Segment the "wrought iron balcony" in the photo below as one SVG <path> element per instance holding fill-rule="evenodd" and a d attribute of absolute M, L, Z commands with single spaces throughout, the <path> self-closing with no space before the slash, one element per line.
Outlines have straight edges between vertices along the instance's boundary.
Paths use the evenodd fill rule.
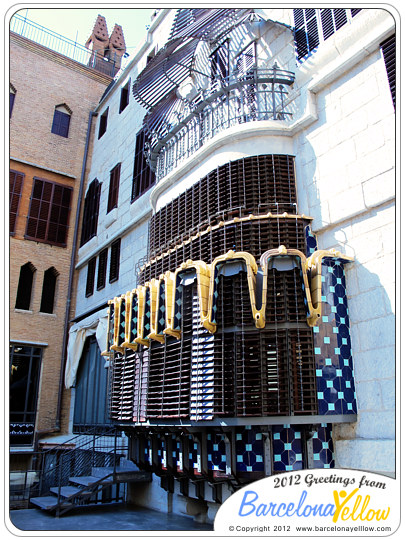
<path fill-rule="evenodd" d="M 158 182 L 216 135 L 231 127 L 248 122 L 269 120 L 282 121 L 292 117 L 292 109 L 287 97 L 288 93 L 286 88 L 294 83 L 294 73 L 281 69 L 275 64 L 271 69 L 253 68 L 241 77 L 236 73 L 225 79 L 214 80 L 209 89 L 201 90 L 193 100 L 175 97 L 156 106 L 146 118 L 145 125 L 150 137 L 147 152 L 150 165 L 155 171 Z"/>

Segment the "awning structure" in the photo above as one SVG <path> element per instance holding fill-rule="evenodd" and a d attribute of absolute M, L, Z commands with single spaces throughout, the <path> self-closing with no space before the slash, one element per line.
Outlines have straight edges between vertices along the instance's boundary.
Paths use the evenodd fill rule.
<path fill-rule="evenodd" d="M 65 387 L 70 388 L 75 385 L 77 372 L 81 358 L 85 342 L 88 337 L 95 335 L 100 349 L 102 352 L 104 350 L 107 340 L 107 316 L 96 314 L 84 324 L 78 323 L 72 326 L 69 331 L 69 336 L 65 374 Z"/>
<path fill-rule="evenodd" d="M 192 72 L 196 70 L 195 61 L 197 47 L 200 41 L 212 42 L 223 38 L 225 34 L 244 22 L 249 22 L 246 16 L 253 12 L 249 9 L 211 9 L 179 10 L 178 19 L 174 24 L 169 42 L 156 55 L 139 75 L 133 85 L 133 94 L 136 100 L 149 110 L 156 105 L 190 76 Z"/>

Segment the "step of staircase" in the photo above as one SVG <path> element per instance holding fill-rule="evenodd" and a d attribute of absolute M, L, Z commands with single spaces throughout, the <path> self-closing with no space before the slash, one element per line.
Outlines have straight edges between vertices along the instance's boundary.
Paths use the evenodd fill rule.
<path fill-rule="evenodd" d="M 92 493 L 90 492 L 83 492 L 83 487 L 77 488 L 79 487 L 71 486 L 62 486 L 60 489 L 60 495 L 65 498 L 68 498 L 79 494 L 80 492 L 80 496 L 86 496 Z M 51 493 L 55 494 L 57 497 L 59 492 L 59 487 L 51 487 L 50 489 Z"/>
<path fill-rule="evenodd" d="M 41 497 L 35 497 L 30 499 L 30 502 L 36 506 L 44 510 L 51 510 L 55 509 L 58 505 L 58 501 L 57 497 L 53 496 L 45 496 Z M 68 502 L 67 502 L 60 505 L 63 508 L 69 508 L 75 506 Z"/>
<path fill-rule="evenodd" d="M 84 486 L 89 486 L 96 483 L 100 481 L 100 477 L 92 476 L 81 476 L 79 477 L 71 477 L 69 478 L 69 482 L 79 485 Z"/>

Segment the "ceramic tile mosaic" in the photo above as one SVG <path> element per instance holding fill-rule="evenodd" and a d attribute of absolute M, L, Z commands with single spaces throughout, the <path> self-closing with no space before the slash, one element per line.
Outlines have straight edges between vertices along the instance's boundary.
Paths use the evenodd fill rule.
<path fill-rule="evenodd" d="M 357 412 L 349 322 L 346 291 L 344 265 L 346 261 L 330 258 L 324 258 L 322 262 L 322 315 L 320 324 L 313 328 L 317 387 L 317 395 L 319 407 L 319 414 L 325 415 L 348 414 L 353 414 Z"/>
<path fill-rule="evenodd" d="M 189 456 L 188 455 L 189 463 L 189 467 L 193 472 L 195 476 L 201 475 L 201 447 L 199 442 L 194 440 L 194 438 L 190 435 L 188 436 Z"/>
<path fill-rule="evenodd" d="M 218 433 L 207 433 L 207 457 L 208 469 L 214 471 L 219 471 L 225 473 L 227 465 L 226 456 L 226 452 L 225 435 Z"/>
<path fill-rule="evenodd" d="M 251 426 L 247 426 L 243 427 L 237 427 L 235 430 L 235 443 L 236 465 L 236 470 L 239 472 L 264 472 L 264 450 L 263 435 L 259 427 Z"/>
<path fill-rule="evenodd" d="M 307 225 L 305 228 L 306 250 L 306 256 L 308 257 L 318 249 L 316 236 L 312 231 L 310 225 Z"/>
<path fill-rule="evenodd" d="M 303 445 L 302 434 L 301 430 L 302 428 L 288 424 L 280 426 L 273 426 L 272 431 L 273 457 L 273 468 L 274 472 L 281 472 L 286 471 L 301 470 L 304 468 Z"/>
<path fill-rule="evenodd" d="M 175 464 L 176 471 L 181 474 L 184 470 L 184 460 L 183 458 L 184 454 L 183 441 L 181 440 L 175 439 L 173 442 L 173 460 Z"/>
<path fill-rule="evenodd" d="M 313 450 L 313 458 L 314 468 L 335 468 L 334 453 L 334 449 L 332 435 L 332 425 L 324 423 L 319 426 L 312 438 Z"/>

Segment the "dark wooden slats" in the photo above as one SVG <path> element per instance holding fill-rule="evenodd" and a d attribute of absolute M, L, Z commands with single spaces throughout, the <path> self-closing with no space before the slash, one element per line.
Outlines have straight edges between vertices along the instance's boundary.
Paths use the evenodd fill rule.
<path fill-rule="evenodd" d="M 206 227 L 234 217 L 241 217 L 270 211 L 274 213 L 296 213 L 296 204 L 294 158 L 286 155 L 268 155 L 264 156 L 255 156 L 232 162 L 219 167 L 161 209 L 151 218 L 149 232 L 149 258 L 156 256 Z"/>
<path fill-rule="evenodd" d="M 82 226 L 81 241 L 81 246 L 88 242 L 93 237 L 97 235 L 97 229 L 99 209 L 99 205 L 101 190 L 101 185 L 96 178 L 90 184 L 85 197 Z"/>
<path fill-rule="evenodd" d="M 163 273 L 169 270 L 174 271 L 185 261 L 189 259 L 196 260 L 202 260 L 210 264 L 214 258 L 223 254 L 230 250 L 239 251 L 247 251 L 253 254 L 256 260 L 259 260 L 262 253 L 269 249 L 277 248 L 281 245 L 305 252 L 305 242 L 304 227 L 308 224 L 308 220 L 300 217 L 266 218 L 258 220 L 249 220 L 233 223 L 210 231 L 184 243 L 169 253 L 164 253 L 162 257 L 152 261 L 140 269 L 138 276 L 138 283 L 144 283 L 153 278 L 157 278 Z M 170 226 L 162 226 L 162 227 L 170 230 Z"/>
<path fill-rule="evenodd" d="M 393 103 L 395 109 L 396 99 L 396 39 L 395 34 L 391 36 L 381 44 L 381 48 L 383 55 L 387 72 L 388 79 L 392 97 Z"/>
<path fill-rule="evenodd" d="M 119 279 L 120 258 L 121 240 L 120 238 L 116 240 L 111 244 L 110 266 L 109 277 L 109 282 L 111 283 Z"/>
<path fill-rule="evenodd" d="M 70 205 L 72 193 L 72 188 L 39 179 L 34 179 L 34 182 L 27 224 L 25 237 L 33 240 L 46 242 L 62 246 L 66 246 Z"/>
<path fill-rule="evenodd" d="M 10 170 L 9 186 L 10 206 L 10 224 L 9 233 L 15 233 L 16 222 L 21 196 L 24 177 L 24 174 L 19 172 Z"/>

